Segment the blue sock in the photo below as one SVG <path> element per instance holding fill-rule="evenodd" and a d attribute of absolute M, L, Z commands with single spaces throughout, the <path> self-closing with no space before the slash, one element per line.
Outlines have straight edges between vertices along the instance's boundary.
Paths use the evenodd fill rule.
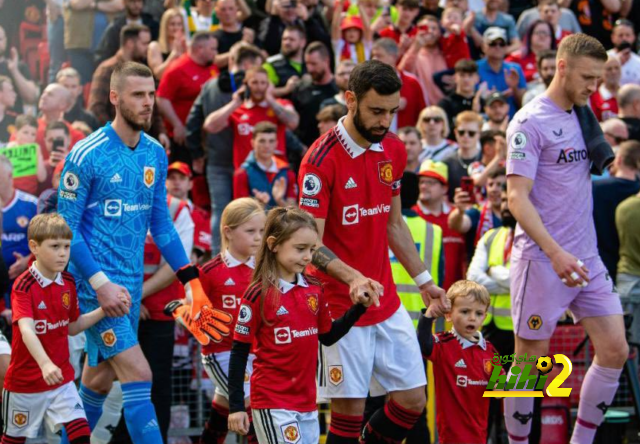
<path fill-rule="evenodd" d="M 81 383 L 79 390 L 79 395 L 82 401 L 89 426 L 92 431 L 102 415 L 103 409 L 103 405 L 107 396 L 92 391 L 82 384 Z M 69 444 L 69 441 L 66 432 L 63 427 L 60 444 Z"/>
<path fill-rule="evenodd" d="M 151 382 L 133 382 L 122 384 L 124 417 L 131 438 L 134 444 L 156 444 L 163 443 L 154 407 L 151 401 Z"/>

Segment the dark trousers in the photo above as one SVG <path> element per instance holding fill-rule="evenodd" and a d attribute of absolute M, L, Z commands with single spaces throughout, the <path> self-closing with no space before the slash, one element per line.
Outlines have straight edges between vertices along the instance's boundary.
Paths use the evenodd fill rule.
<path fill-rule="evenodd" d="M 163 442 L 167 443 L 167 435 L 169 427 L 171 412 L 173 350 L 175 338 L 174 333 L 175 321 L 158 321 L 148 320 L 140 321 L 138 335 L 141 348 L 150 366 L 153 375 L 151 396 L 155 409 L 160 430 L 163 438 Z M 127 430 L 123 414 L 111 440 L 111 444 L 133 444 Z"/>

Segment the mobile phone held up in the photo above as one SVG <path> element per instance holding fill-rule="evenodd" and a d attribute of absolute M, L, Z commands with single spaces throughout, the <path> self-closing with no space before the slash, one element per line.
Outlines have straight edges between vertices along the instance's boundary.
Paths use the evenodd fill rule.
<path fill-rule="evenodd" d="M 53 140 L 52 147 L 52 152 L 63 152 L 64 148 L 64 139 L 62 138 L 56 138 Z"/>
<path fill-rule="evenodd" d="M 461 189 L 467 193 L 471 204 L 476 204 L 477 202 L 475 194 L 475 187 L 474 182 L 472 178 L 468 176 L 465 176 L 461 178 Z"/>

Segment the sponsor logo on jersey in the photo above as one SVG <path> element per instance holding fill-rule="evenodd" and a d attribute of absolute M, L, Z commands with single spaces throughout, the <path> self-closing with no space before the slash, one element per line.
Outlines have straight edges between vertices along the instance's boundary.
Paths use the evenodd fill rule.
<path fill-rule="evenodd" d="M 343 375 L 342 366 L 340 365 L 332 365 L 334 366 L 329 366 L 329 379 L 332 384 L 336 386 L 342 383 L 344 379 Z"/>
<path fill-rule="evenodd" d="M 289 313 L 284 306 L 280 306 L 276 313 L 276 316 L 281 316 L 289 314 Z"/>
<path fill-rule="evenodd" d="M 485 380 L 473 380 L 464 375 L 457 375 L 456 378 L 456 385 L 461 387 L 474 386 L 486 386 L 489 382 Z"/>
<path fill-rule="evenodd" d="M 456 362 L 455 367 L 458 368 L 467 368 L 467 366 L 463 359 L 461 358 L 460 360 Z"/>
<path fill-rule="evenodd" d="M 237 304 L 237 300 L 235 296 L 233 295 L 224 295 L 222 296 L 223 308 L 231 309 L 232 308 L 236 308 Z"/>
<path fill-rule="evenodd" d="M 561 137 L 563 133 L 563 129 L 561 128 L 560 130 L 556 132 L 555 130 L 552 130 L 553 134 L 557 137 Z"/>
<path fill-rule="evenodd" d="M 349 178 L 345 185 L 345 189 L 350 189 L 357 188 L 357 184 L 356 183 L 352 177 L 349 177 Z"/>
<path fill-rule="evenodd" d="M 224 285 L 227 286 L 231 286 L 235 285 L 235 283 L 232 278 L 228 278 L 225 282 Z"/>
<path fill-rule="evenodd" d="M 100 334 L 104 344 L 109 347 L 113 347 L 116 343 L 117 342 L 117 338 L 112 328 Z"/>
<path fill-rule="evenodd" d="M 34 324 L 35 326 L 35 331 L 37 335 L 45 334 L 47 330 L 47 321 L 45 320 L 35 320 Z"/>
<path fill-rule="evenodd" d="M 122 215 L 122 201 L 119 199 L 107 199 L 105 201 L 104 212 L 104 216 L 109 217 L 118 217 Z"/>
<path fill-rule="evenodd" d="M 314 294 L 310 294 L 312 295 L 309 295 L 307 300 L 307 304 L 309 308 L 314 315 L 317 315 L 319 307 L 318 295 Z"/>
<path fill-rule="evenodd" d="M 244 324 L 249 322 L 252 318 L 252 311 L 250 307 L 248 305 L 242 304 L 239 311 L 238 316 L 238 323 L 242 323 Z"/>
<path fill-rule="evenodd" d="M 386 185 L 390 185 L 394 182 L 393 177 L 393 169 L 392 162 L 389 160 L 386 161 L 378 162 L 378 166 L 379 178 L 382 183 Z"/>
<path fill-rule="evenodd" d="M 238 135 L 243 136 L 248 136 L 252 134 L 254 128 L 251 124 L 247 123 L 239 123 L 237 126 Z M 241 116 L 240 120 L 248 120 L 249 116 L 248 115 L 245 115 Z"/>
<path fill-rule="evenodd" d="M 299 443 L 300 439 L 299 427 L 297 422 L 285 424 L 280 426 L 285 443 L 294 444 Z"/>
<path fill-rule="evenodd" d="M 525 133 L 523 132 L 516 132 L 512 137 L 510 145 L 514 150 L 518 150 L 522 149 L 526 146 L 527 142 L 527 138 Z"/>
<path fill-rule="evenodd" d="M 386 213 L 390 213 L 391 209 L 391 205 L 383 204 L 376 205 L 375 207 L 369 208 L 360 208 L 358 203 L 350 206 L 343 207 L 343 225 L 351 225 L 359 223 L 360 217 L 365 217 L 374 216 Z"/>
<path fill-rule="evenodd" d="M 275 344 L 286 344 L 291 343 L 292 338 L 291 337 L 290 327 L 281 327 L 279 328 L 275 328 L 274 331 L 275 340 Z"/>
<path fill-rule="evenodd" d="M 70 307 L 70 293 L 68 292 L 64 292 L 62 296 L 62 304 L 64 308 L 69 309 Z"/>
<path fill-rule="evenodd" d="M 307 173 L 303 179 L 303 194 L 307 196 L 314 196 L 318 194 L 321 190 L 322 186 L 322 182 L 318 176 L 312 173 Z"/>
<path fill-rule="evenodd" d="M 77 199 L 77 194 L 75 193 L 63 190 L 59 190 L 59 196 L 64 199 L 74 201 Z"/>
<path fill-rule="evenodd" d="M 557 162 L 558 164 L 563 163 L 570 163 L 582 161 L 588 159 L 588 153 L 586 149 L 578 150 L 574 148 L 566 148 L 568 149 L 561 150 L 558 157 Z"/>
<path fill-rule="evenodd" d="M 305 198 L 301 198 L 300 201 L 300 206 L 304 206 L 314 208 L 319 208 L 319 200 L 315 199 Z"/>
<path fill-rule="evenodd" d="M 149 189 L 155 182 L 155 167 L 151 167 L 145 166 L 144 168 L 143 177 L 144 183 Z"/>
<path fill-rule="evenodd" d="M 41 301 L 39 305 L 36 307 L 40 310 L 44 310 L 48 308 L 47 307 L 44 301 Z"/>
<path fill-rule="evenodd" d="M 509 158 L 512 160 L 523 160 L 526 158 L 526 154 L 522 152 L 512 152 L 509 154 Z"/>
<path fill-rule="evenodd" d="M 245 335 L 249 335 L 250 331 L 250 328 L 244 325 L 237 323 L 235 328 L 235 332 L 239 334 Z"/>
<path fill-rule="evenodd" d="M 67 171 L 64 176 L 63 179 L 63 184 L 66 189 L 70 191 L 74 191 L 79 187 L 80 183 L 79 179 L 77 175 L 69 171 Z"/>
<path fill-rule="evenodd" d="M 27 426 L 29 421 L 29 412 L 27 411 L 21 411 L 13 410 L 12 419 L 13 424 L 17 427 L 20 428 Z"/>
<path fill-rule="evenodd" d="M 110 183 L 121 183 L 122 181 L 122 177 L 116 172 L 112 178 L 110 179 Z"/>
<path fill-rule="evenodd" d="M 2 233 L 2 234 L 1 238 L 3 242 L 19 242 L 26 238 L 26 234 L 24 233 Z"/>
<path fill-rule="evenodd" d="M 60 320 L 54 323 L 51 323 L 46 320 L 38 320 L 34 321 L 36 334 L 44 334 L 48 331 L 55 330 L 59 328 L 67 326 L 69 322 L 68 318 L 63 320 Z"/>
<path fill-rule="evenodd" d="M 24 216 L 20 216 L 16 218 L 16 223 L 22 228 L 26 228 L 29 223 L 29 218 L 28 218 Z"/>

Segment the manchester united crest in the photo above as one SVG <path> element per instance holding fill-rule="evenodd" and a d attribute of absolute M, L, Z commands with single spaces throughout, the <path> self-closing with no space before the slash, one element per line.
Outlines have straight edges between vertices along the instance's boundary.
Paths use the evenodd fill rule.
<path fill-rule="evenodd" d="M 300 441 L 300 436 L 298 422 L 293 422 L 295 423 L 290 423 L 280 426 L 285 443 L 295 444 Z"/>
<path fill-rule="evenodd" d="M 68 292 L 64 292 L 62 295 L 62 304 L 65 309 L 69 309 L 70 307 L 70 293 Z"/>
<path fill-rule="evenodd" d="M 378 162 L 379 178 L 383 184 L 391 186 L 393 183 L 393 169 L 392 162 L 390 160 Z"/>
<path fill-rule="evenodd" d="M 117 340 L 116 336 L 113 330 L 114 329 L 109 329 L 101 334 L 102 339 L 105 345 L 109 347 L 113 347 L 115 344 Z"/>
<path fill-rule="evenodd" d="M 28 423 L 29 412 L 27 411 L 18 411 L 14 410 L 13 413 L 13 421 L 12 421 L 15 426 L 19 428 L 25 427 Z"/>
<path fill-rule="evenodd" d="M 149 167 L 145 166 L 144 169 L 143 180 L 144 178 L 144 184 L 149 188 L 154 185 L 155 179 L 155 168 L 153 167 Z"/>
<path fill-rule="evenodd" d="M 487 375 L 491 375 L 493 370 L 493 365 L 490 359 L 484 359 L 483 362 L 483 366 L 484 370 Z"/>
<path fill-rule="evenodd" d="M 318 296 L 314 294 L 310 295 L 309 296 L 307 302 L 309 308 L 313 314 L 317 314 L 318 312 L 319 305 Z"/>
<path fill-rule="evenodd" d="M 336 386 L 343 382 L 343 377 L 342 366 L 337 365 L 335 366 L 329 366 L 329 379 L 332 384 Z"/>
<path fill-rule="evenodd" d="M 29 218 L 28 218 L 24 216 L 20 216 L 16 219 L 16 223 L 22 228 L 26 228 L 29 223 Z"/>

